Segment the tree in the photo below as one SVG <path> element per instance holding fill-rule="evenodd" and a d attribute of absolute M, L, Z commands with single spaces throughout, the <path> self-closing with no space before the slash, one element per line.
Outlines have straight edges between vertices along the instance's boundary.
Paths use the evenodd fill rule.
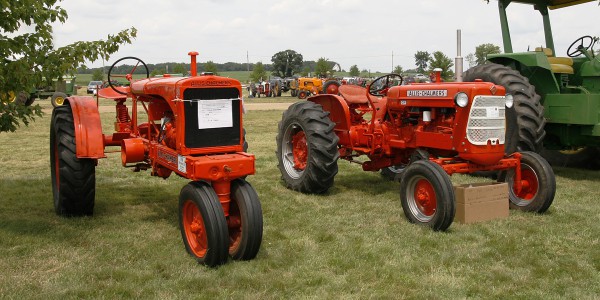
<path fill-rule="evenodd" d="M 404 72 L 402 66 L 398 65 L 394 68 L 393 73 L 399 74 L 402 74 Z"/>
<path fill-rule="evenodd" d="M 308 76 L 308 75 L 311 71 L 310 67 L 306 66 L 306 68 L 305 66 L 301 72 L 301 76 L 305 77 Z"/>
<path fill-rule="evenodd" d="M 154 77 L 158 75 L 162 75 L 161 76 L 166 73 L 166 69 L 164 68 L 154 68 L 150 73 L 150 77 Z"/>
<path fill-rule="evenodd" d="M 254 65 L 252 74 L 250 75 L 250 79 L 255 82 L 258 82 L 266 78 L 266 72 L 262 63 L 263 62 L 258 62 Z"/>
<path fill-rule="evenodd" d="M 99 68 L 97 70 L 96 68 L 92 74 L 92 80 L 97 81 L 102 81 L 104 78 L 103 69 Z"/>
<path fill-rule="evenodd" d="M 289 50 L 281 51 L 273 55 L 271 59 L 273 71 L 272 73 L 274 76 L 285 77 L 291 77 L 294 73 L 299 73 L 302 67 L 303 63 L 303 56 L 293 50 Z"/>
<path fill-rule="evenodd" d="M 454 65 L 451 59 L 446 56 L 445 54 L 440 51 L 435 51 L 430 59 L 430 63 L 429 70 L 431 73 L 436 68 L 441 68 L 442 70 L 441 77 L 446 80 L 449 80 L 453 78 L 454 74 L 453 70 L 451 69 Z"/>
<path fill-rule="evenodd" d="M 418 51 L 415 55 L 415 64 L 417 68 L 417 70 L 421 73 L 425 72 L 426 67 L 427 68 L 429 60 L 430 60 L 430 56 L 429 52 L 425 51 Z"/>
<path fill-rule="evenodd" d="M 468 68 L 471 68 L 477 65 L 475 56 L 472 52 L 465 57 L 465 59 L 470 67 Z"/>
<path fill-rule="evenodd" d="M 360 75 L 360 72 L 358 67 L 356 66 L 358 65 L 354 65 L 350 67 L 349 71 L 349 75 L 352 77 L 356 77 Z"/>
<path fill-rule="evenodd" d="M 15 131 L 20 122 L 26 125 L 36 117 L 42 115 L 40 105 L 24 106 L 10 100 L 9 94 L 24 91 L 30 91 L 35 87 L 52 84 L 52 79 L 71 74 L 86 61 L 95 61 L 100 58 L 108 60 L 110 55 L 118 51 L 121 44 L 130 42 L 138 34 L 135 28 L 123 30 L 115 35 L 108 35 L 107 39 L 93 42 L 78 42 L 54 49 L 52 23 L 57 22 L 64 23 L 68 17 L 67 13 L 64 9 L 57 5 L 56 0 L 41 0 L 39 1 L 3 1 L 2 7 L 2 18 L 0 22 L 0 74 L 0 132 L 9 131 Z M 25 26 L 36 29 L 32 32 L 22 30 Z"/>
<path fill-rule="evenodd" d="M 332 74 L 333 74 L 333 66 L 329 61 L 328 59 L 322 57 L 320 58 L 319 58 L 316 65 L 315 70 L 316 75 L 322 77 L 327 77 Z"/>
<path fill-rule="evenodd" d="M 218 75 L 218 72 L 216 64 L 212 61 L 207 61 L 204 65 L 204 72 L 210 72 L 214 74 L 214 75 Z"/>
<path fill-rule="evenodd" d="M 185 65 L 181 63 L 177 64 L 176 64 L 173 69 L 173 73 L 178 74 L 183 74 L 185 76 L 187 72 L 186 68 L 185 70 Z"/>
<path fill-rule="evenodd" d="M 500 53 L 500 47 L 496 45 L 489 43 L 485 44 L 482 44 L 476 47 L 475 53 L 476 63 L 477 65 L 481 65 L 485 63 L 486 61 L 487 55 L 492 54 Z"/>

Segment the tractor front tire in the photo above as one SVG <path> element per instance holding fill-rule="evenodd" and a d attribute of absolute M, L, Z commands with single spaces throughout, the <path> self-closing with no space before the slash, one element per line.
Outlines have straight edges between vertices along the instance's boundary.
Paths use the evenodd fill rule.
<path fill-rule="evenodd" d="M 61 106 L 63 105 L 65 100 L 67 97 L 66 93 L 58 92 L 53 93 L 53 94 L 51 98 L 51 102 L 52 106 L 56 108 L 56 107 Z"/>
<path fill-rule="evenodd" d="M 243 179 L 237 179 L 231 182 L 231 200 L 227 219 L 229 235 L 229 255 L 235 260 L 250 260 L 255 258 L 260 248 L 263 231 L 263 218 L 261 205 L 257 194 L 254 188 L 247 182 Z"/>
<path fill-rule="evenodd" d="M 515 169 L 504 171 L 498 181 L 507 183 L 509 187 L 509 205 L 511 209 L 516 209 L 524 211 L 540 213 L 547 211 L 554 199 L 556 188 L 555 176 L 549 163 L 538 154 L 533 152 L 526 151 L 521 153 L 521 183 L 522 187 L 519 192 L 515 185 Z"/>
<path fill-rule="evenodd" d="M 339 139 L 334 131 L 335 124 L 329 118 L 329 113 L 323 110 L 322 106 L 309 101 L 303 101 L 291 105 L 283 114 L 282 119 L 278 126 L 278 134 L 276 138 L 277 148 L 278 167 L 285 183 L 288 188 L 305 193 L 325 193 L 333 184 L 334 178 L 338 171 L 337 161 L 339 157 L 337 145 Z"/>
<path fill-rule="evenodd" d="M 513 108 L 506 108 L 506 130 L 505 153 L 510 154 L 519 151 L 532 151 L 538 153 L 542 150 L 542 142 L 546 134 L 544 128 L 546 121 L 544 118 L 544 108 L 540 101 L 541 97 L 536 92 L 534 86 L 529 83 L 529 80 L 518 72 L 510 68 L 499 64 L 491 63 L 482 65 L 471 68 L 464 73 L 464 81 L 472 81 L 478 79 L 500 85 L 505 87 L 507 94 L 513 95 L 514 101 Z"/>
<path fill-rule="evenodd" d="M 216 267 L 227 262 L 229 245 L 229 238 L 227 224 L 221 204 L 212 186 L 205 182 L 200 181 L 198 182 L 191 182 L 182 188 L 179 198 L 179 222 L 180 230 L 185 247 L 188 253 L 194 257 L 198 263 L 211 267 Z"/>
<path fill-rule="evenodd" d="M 53 110 L 50 133 L 50 155 L 52 186 L 55 211 L 57 215 L 64 216 L 84 216 L 93 214 L 95 198 L 95 162 L 93 159 L 77 158 L 76 153 L 76 147 L 74 123 L 72 111 L 70 105 L 64 105 Z"/>
<path fill-rule="evenodd" d="M 308 95 L 308 92 L 303 90 L 299 91 L 298 92 L 298 96 L 296 96 L 300 99 L 306 99 Z"/>
<path fill-rule="evenodd" d="M 403 210 L 405 215 L 410 222 L 431 227 L 434 231 L 444 231 L 451 225 L 454 219 L 455 211 L 455 198 L 453 186 L 448 174 L 437 164 L 428 160 L 419 160 L 408 165 L 403 173 L 400 188 L 400 196 Z"/>

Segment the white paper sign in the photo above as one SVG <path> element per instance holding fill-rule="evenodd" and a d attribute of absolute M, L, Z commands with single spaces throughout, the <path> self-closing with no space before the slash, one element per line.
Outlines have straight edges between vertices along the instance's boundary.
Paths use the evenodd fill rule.
<path fill-rule="evenodd" d="M 499 111 L 498 107 L 487 107 L 486 109 L 487 113 L 487 117 L 494 118 L 498 118 L 499 116 Z"/>
<path fill-rule="evenodd" d="M 198 100 L 198 129 L 222 128 L 229 127 L 233 127 L 232 103 L 232 99 L 220 99 L 216 100 Z"/>

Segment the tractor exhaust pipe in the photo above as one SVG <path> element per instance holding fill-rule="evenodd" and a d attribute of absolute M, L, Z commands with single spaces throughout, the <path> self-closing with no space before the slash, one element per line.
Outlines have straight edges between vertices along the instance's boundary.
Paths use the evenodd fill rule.
<path fill-rule="evenodd" d="M 456 82 L 462 82 L 463 80 L 463 58 L 461 55 L 461 31 L 459 28 L 457 31 L 457 55 L 455 59 L 455 70 Z"/>
<path fill-rule="evenodd" d="M 187 54 L 191 56 L 190 75 L 191 76 L 197 76 L 197 69 L 196 56 L 200 53 L 193 51 Z"/>

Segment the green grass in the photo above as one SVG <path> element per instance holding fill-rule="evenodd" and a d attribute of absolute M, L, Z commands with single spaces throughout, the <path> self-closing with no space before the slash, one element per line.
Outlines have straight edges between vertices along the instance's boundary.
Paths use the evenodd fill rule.
<path fill-rule="evenodd" d="M 288 190 L 282 185 L 274 153 L 277 123 L 281 117 L 281 111 L 248 111 L 245 121 L 250 149 L 256 156 L 257 173 L 247 178 L 258 192 L 264 210 L 264 239 L 257 259 L 246 262 L 231 262 L 215 270 L 199 266 L 186 253 L 179 233 L 177 215 L 177 196 L 187 180 L 174 176 L 166 180 L 149 176 L 149 171 L 135 173 L 121 167 L 119 153 L 112 153 L 98 163 L 97 172 L 95 217 L 62 219 L 54 214 L 52 202 L 48 150 L 49 115 L 14 133 L 0 133 L 0 289 L 1 298 L 18 299 L 129 298 L 189 299 L 194 298 L 416 298 L 420 299 L 463 298 L 506 298 L 539 299 L 556 298 L 591 299 L 600 296 L 600 206 L 597 188 L 600 178 L 600 172 L 557 168 L 557 196 L 548 213 L 540 215 L 512 211 L 507 219 L 468 225 L 453 224 L 446 233 L 435 232 L 411 224 L 404 218 L 398 195 L 398 183 L 385 181 L 376 173 L 363 172 L 360 167 L 341 161 L 334 187 L 325 195 L 305 195 Z M 462 175 L 453 177 L 454 184 L 486 180 Z M 114 116 L 106 112 L 102 117 L 105 130 L 110 130 Z"/>

